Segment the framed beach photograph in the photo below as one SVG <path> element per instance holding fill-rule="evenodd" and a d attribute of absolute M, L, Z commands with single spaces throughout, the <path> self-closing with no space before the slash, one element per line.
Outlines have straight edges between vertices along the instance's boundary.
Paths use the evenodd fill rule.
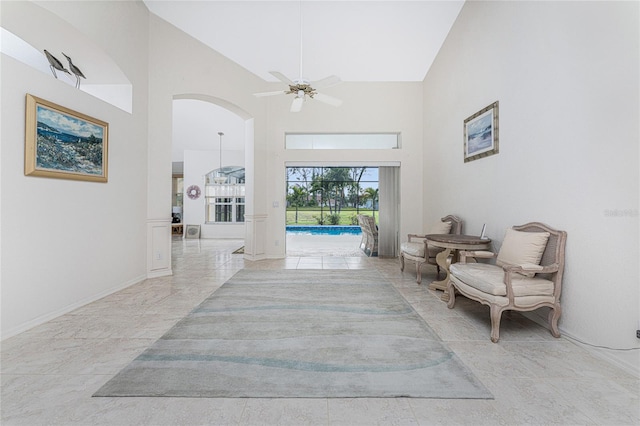
<path fill-rule="evenodd" d="M 26 99 L 25 160 L 25 175 L 77 180 L 101 182 L 107 182 L 108 174 L 108 123 L 31 95 L 27 93 Z"/>
<path fill-rule="evenodd" d="M 499 153 L 498 122 L 498 100 L 492 104 L 486 107 L 464 120 L 464 163 Z"/>

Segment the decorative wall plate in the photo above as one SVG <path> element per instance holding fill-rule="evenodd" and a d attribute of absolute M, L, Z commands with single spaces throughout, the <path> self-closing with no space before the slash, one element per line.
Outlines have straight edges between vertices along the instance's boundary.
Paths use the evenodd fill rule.
<path fill-rule="evenodd" d="M 196 185 L 192 185 L 188 187 L 186 191 L 187 195 L 190 199 L 195 200 L 199 198 L 201 194 L 201 189 Z"/>

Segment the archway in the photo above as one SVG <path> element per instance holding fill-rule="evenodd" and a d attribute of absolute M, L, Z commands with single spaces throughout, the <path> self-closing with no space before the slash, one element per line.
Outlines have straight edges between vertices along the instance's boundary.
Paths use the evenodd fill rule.
<path fill-rule="evenodd" d="M 220 225 L 207 220 L 205 190 L 207 173 L 221 164 L 227 166 L 231 165 L 245 167 L 248 173 L 253 163 L 253 119 L 246 111 L 222 99 L 207 95 L 193 94 L 182 94 L 173 97 L 172 155 L 173 173 L 182 173 L 184 188 L 197 187 L 200 193 L 196 198 L 183 197 L 182 214 L 182 223 L 199 225 L 201 229 L 201 238 L 230 238 L 245 239 L 246 231 L 244 222 Z M 253 202 L 251 198 L 253 181 L 248 178 L 245 182 L 245 197 L 247 207 Z"/>

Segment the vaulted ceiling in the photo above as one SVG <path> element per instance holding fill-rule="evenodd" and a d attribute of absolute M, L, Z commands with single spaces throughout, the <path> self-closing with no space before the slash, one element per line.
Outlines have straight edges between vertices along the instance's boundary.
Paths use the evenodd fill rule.
<path fill-rule="evenodd" d="M 313 82 L 333 74 L 345 81 L 363 82 L 380 81 L 422 81 L 438 52 L 463 5 L 464 0 L 438 1 L 194 1 L 181 0 L 144 0 L 150 11 L 267 81 L 277 81 L 268 71 L 278 71 L 292 79 L 302 77 Z"/>

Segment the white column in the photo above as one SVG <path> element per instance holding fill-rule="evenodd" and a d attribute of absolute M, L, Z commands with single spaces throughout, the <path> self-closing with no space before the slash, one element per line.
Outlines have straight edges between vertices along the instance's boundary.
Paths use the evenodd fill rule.
<path fill-rule="evenodd" d="M 171 262 L 171 219 L 147 220 L 147 278 L 149 278 L 172 275 Z"/>
<path fill-rule="evenodd" d="M 265 248 L 266 232 L 266 223 L 267 215 L 249 215 L 245 214 L 245 243 L 244 258 L 248 260 L 261 260 L 266 258 Z"/>

